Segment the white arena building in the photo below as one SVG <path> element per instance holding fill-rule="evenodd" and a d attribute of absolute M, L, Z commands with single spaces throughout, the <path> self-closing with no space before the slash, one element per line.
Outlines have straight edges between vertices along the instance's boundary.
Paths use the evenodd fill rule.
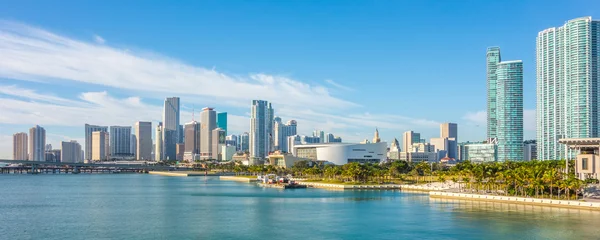
<path fill-rule="evenodd" d="M 297 145 L 293 146 L 295 155 L 296 157 L 309 159 L 319 161 L 326 161 L 338 165 L 342 165 L 353 162 L 366 163 L 379 163 L 386 160 L 387 143 L 383 142 L 376 143 L 357 144 L 353 143 L 329 143 L 311 144 Z"/>

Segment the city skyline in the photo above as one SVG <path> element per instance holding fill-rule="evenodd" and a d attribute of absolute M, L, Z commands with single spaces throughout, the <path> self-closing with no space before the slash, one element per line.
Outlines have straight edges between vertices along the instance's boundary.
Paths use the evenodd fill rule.
<path fill-rule="evenodd" d="M 454 44 L 467 67 L 442 66 L 458 53 L 448 48 L 426 50 L 425 55 L 433 50 L 442 54 L 435 64 L 444 68 L 445 76 L 441 78 L 423 70 L 424 58 L 409 52 L 412 48 L 427 49 L 417 42 L 405 40 L 396 45 L 385 44 L 386 51 L 407 53 L 375 63 L 386 65 L 380 69 L 388 73 L 373 77 L 380 80 L 373 82 L 365 72 L 373 72 L 373 65 L 345 60 L 339 63 L 355 69 L 353 76 L 336 71 L 318 71 L 312 66 L 294 64 L 295 60 L 279 59 L 275 62 L 257 59 L 256 63 L 225 57 L 231 53 L 221 46 L 211 54 L 197 54 L 199 58 L 177 51 L 170 45 L 148 44 L 120 29 L 109 31 L 88 20 L 82 22 L 65 24 L 59 20 L 46 21 L 52 13 L 33 17 L 25 11 L 0 12 L 9 19 L 0 22 L 0 34 L 7 37 L 2 43 L 5 49 L 17 49 L 15 44 L 26 42 L 48 42 L 46 51 L 52 55 L 84 59 L 89 65 L 66 66 L 47 55 L 26 47 L 6 55 L 5 59 L 18 60 L 25 54 L 36 57 L 30 62 L 12 61 L 14 65 L 0 62 L 2 84 L 1 99 L 9 106 L 20 106 L 20 109 L 2 108 L 6 115 L 0 122 L 0 157 L 9 159 L 12 154 L 12 134 L 23 131 L 36 124 L 43 126 L 48 130 L 47 142 L 57 146 L 63 141 L 77 140 L 80 144 L 85 142 L 79 126 L 85 123 L 109 125 L 131 125 L 138 120 L 151 121 L 154 127 L 161 119 L 160 113 L 162 99 L 169 96 L 181 96 L 181 122 L 189 121 L 193 105 L 209 105 L 228 112 L 228 132 L 236 134 L 247 132 L 249 128 L 247 102 L 251 99 L 264 99 L 277 105 L 278 115 L 284 119 L 295 119 L 302 123 L 297 132 L 306 133 L 314 128 L 335 133 L 348 142 L 358 142 L 372 134 L 371 129 L 379 127 L 382 141 L 390 142 L 409 129 L 421 133 L 425 139 L 437 136 L 439 123 L 451 121 L 461 125 L 461 141 L 478 141 L 485 138 L 485 100 L 485 73 L 479 60 L 488 46 L 501 46 L 507 59 L 524 59 L 524 139 L 535 139 L 535 33 L 553 26 L 559 26 L 570 19 L 595 14 L 592 1 L 587 8 L 552 10 L 549 17 L 531 22 L 527 27 L 511 28 L 511 37 L 477 38 L 458 43 L 455 35 L 449 35 L 446 45 Z M 421 98 L 424 104 L 440 101 L 447 96 L 447 91 L 460 93 L 453 97 L 460 109 L 451 107 L 437 111 L 424 111 L 400 101 L 397 109 L 389 108 L 389 89 L 398 86 L 420 89 L 427 86 L 404 79 L 423 79 L 424 83 L 437 77 L 449 83 L 437 81 L 428 98 Z M 118 72 L 106 71 L 108 78 L 99 78 L 99 73 L 112 67 L 111 63 L 98 61 L 90 50 L 114 60 L 112 64 L 131 63 L 131 67 Z M 415 62 L 408 76 L 395 76 L 399 70 L 385 62 L 401 63 L 410 60 Z M 334 22 L 343 21 L 362 30 L 373 31 L 377 29 L 368 29 L 344 15 L 333 17 Z M 519 15 L 496 25 L 504 29 L 518 22 L 531 20 Z M 426 30 L 436 27 L 424 22 L 423 29 L 418 30 L 416 39 L 427 40 Z M 491 27 L 469 26 L 467 30 L 493 35 Z M 376 31 L 371 34 L 390 40 L 398 38 L 397 34 Z M 312 43 L 319 47 L 326 47 L 338 38 L 328 38 Z M 336 61 L 328 56 L 312 62 L 329 66 Z M 201 44 L 194 44 L 190 52 L 206 51 L 206 47 Z M 251 43 L 248 49 L 273 50 Z M 35 70 L 34 65 L 48 65 L 48 71 Z M 354 40 L 344 47 L 365 47 Z M 484 9 L 492 7 L 485 3 L 479 3 L 472 7 Z M 72 84 L 73 89 L 58 88 L 63 82 Z M 195 90 L 194 81 L 203 83 L 202 91 Z M 82 75 L 67 69 L 87 70 L 88 75 Z M 531 3 L 516 3 L 526 9 L 535 5 Z M 390 30 L 402 28 L 392 24 L 382 26 Z M 365 10 L 383 9 L 382 4 L 377 4 Z M 416 5 L 415 14 L 422 13 L 427 10 Z M 351 58 L 342 51 L 337 51 L 332 54 Z M 341 29 L 340 37 L 347 36 L 349 29 Z M 157 34 L 157 28 L 139 35 Z M 350 7 L 349 13 L 356 13 L 360 8 Z M 448 22 L 465 28 L 464 22 Z M 450 7 L 459 9 L 463 3 L 455 3 Z M 231 27 L 233 22 L 222 23 L 221 27 Z M 29 117 L 33 113 L 43 116 L 36 118 Z M 181 47 L 188 46 L 186 41 L 181 41 Z M 378 47 L 369 45 L 378 54 Z M 409 91 L 403 98 L 412 98 Z M 444 17 L 445 13 L 435 12 L 440 17 Z M 282 21 L 296 18 L 282 17 Z M 174 32 L 179 38 L 183 32 Z M 159 53 L 150 57 L 148 52 Z M 62 40 L 70 44 L 59 45 Z M 397 84 L 390 80 L 401 79 Z M 174 79 L 174 75 L 186 77 Z M 9 3 L 17 7 L 20 3 Z M 516 6 L 512 11 L 520 12 Z"/>

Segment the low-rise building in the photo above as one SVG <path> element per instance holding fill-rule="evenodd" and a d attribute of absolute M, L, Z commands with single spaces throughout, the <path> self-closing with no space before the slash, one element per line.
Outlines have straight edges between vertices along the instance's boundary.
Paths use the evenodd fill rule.
<path fill-rule="evenodd" d="M 410 162 L 437 162 L 438 158 L 437 159 L 438 154 L 434 152 L 400 152 L 399 155 L 399 160 Z"/>
<path fill-rule="evenodd" d="M 575 159 L 575 173 L 577 177 L 582 180 L 589 179 L 589 178 L 596 179 L 600 178 L 600 138 L 573 138 L 569 139 L 560 139 L 559 143 L 567 145 L 571 149 L 573 149 L 579 152 Z M 568 163 L 566 166 L 568 172 Z"/>
<path fill-rule="evenodd" d="M 493 143 L 482 143 L 478 144 L 470 144 L 464 145 L 464 160 L 468 160 L 472 162 L 493 162 L 497 161 L 497 145 Z"/>
<path fill-rule="evenodd" d="M 308 159 L 306 159 L 293 156 L 292 154 L 279 152 L 280 151 L 276 151 L 268 156 L 268 164 L 271 165 L 284 168 L 291 168 L 296 162 L 304 160 L 311 161 Z"/>
<path fill-rule="evenodd" d="M 294 152 L 296 157 L 318 161 L 324 161 L 332 163 L 336 165 L 343 165 L 351 162 L 368 163 L 379 163 L 386 160 L 387 143 L 383 142 L 377 143 L 362 144 L 342 143 L 332 143 L 314 144 L 294 145 Z"/>

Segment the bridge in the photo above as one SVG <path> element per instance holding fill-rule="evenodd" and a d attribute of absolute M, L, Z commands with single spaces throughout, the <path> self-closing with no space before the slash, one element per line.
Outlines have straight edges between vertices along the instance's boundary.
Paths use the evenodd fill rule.
<path fill-rule="evenodd" d="M 81 163 L 59 162 L 32 161 L 20 160 L 14 160 L 0 159 L 0 163 L 12 164 L 14 166 L 6 166 L 0 167 L 0 174 L 20 174 L 24 173 L 31 174 L 47 173 L 49 174 L 72 173 L 100 173 L 121 172 L 142 173 L 146 173 L 150 171 L 189 171 L 193 169 L 189 168 L 182 168 L 152 164 L 141 162 L 138 164 L 124 163 L 126 164 L 112 163 Z"/>

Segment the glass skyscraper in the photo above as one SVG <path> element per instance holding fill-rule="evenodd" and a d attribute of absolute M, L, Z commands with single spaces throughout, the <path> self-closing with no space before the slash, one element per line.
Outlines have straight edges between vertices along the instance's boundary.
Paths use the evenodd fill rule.
<path fill-rule="evenodd" d="M 217 121 L 217 127 L 220 128 L 225 131 L 226 135 L 227 133 L 227 112 L 219 112 L 221 113 L 217 113 L 217 118 L 216 123 Z"/>
<path fill-rule="evenodd" d="M 496 109 L 497 127 L 496 131 L 497 137 L 498 150 L 497 157 L 499 161 L 505 161 L 509 160 L 516 161 L 524 160 L 523 145 L 523 64 L 521 60 L 510 61 L 498 62 L 496 71 L 497 87 Z"/>
<path fill-rule="evenodd" d="M 260 100 L 253 100 L 251 108 L 251 126 L 249 140 L 249 144 L 250 156 L 256 158 L 262 159 L 266 157 L 272 148 L 273 140 L 272 142 L 274 112 L 272 108 L 271 104 L 266 101 Z"/>
<path fill-rule="evenodd" d="M 536 41 L 537 108 L 537 129 L 538 159 L 544 160 L 574 158 L 574 153 L 569 151 L 567 146 L 559 144 L 558 140 L 562 138 L 584 138 L 599 137 L 600 87 L 599 83 L 600 67 L 599 50 L 600 40 L 600 21 L 594 20 L 590 17 L 583 17 L 567 21 L 563 26 L 557 28 L 553 27 L 539 32 Z"/>
<path fill-rule="evenodd" d="M 500 63 L 501 59 L 500 54 L 500 47 L 488 47 L 486 56 L 487 65 L 487 139 L 497 139 L 497 118 L 496 114 L 497 102 L 497 78 L 496 71 L 498 63 Z"/>
<path fill-rule="evenodd" d="M 163 123 L 162 129 L 163 139 L 162 149 L 163 149 L 162 153 L 163 155 L 161 159 L 176 160 L 176 145 L 179 140 L 180 113 L 180 99 L 177 97 L 172 97 L 170 98 L 166 98 L 164 102 Z"/>

